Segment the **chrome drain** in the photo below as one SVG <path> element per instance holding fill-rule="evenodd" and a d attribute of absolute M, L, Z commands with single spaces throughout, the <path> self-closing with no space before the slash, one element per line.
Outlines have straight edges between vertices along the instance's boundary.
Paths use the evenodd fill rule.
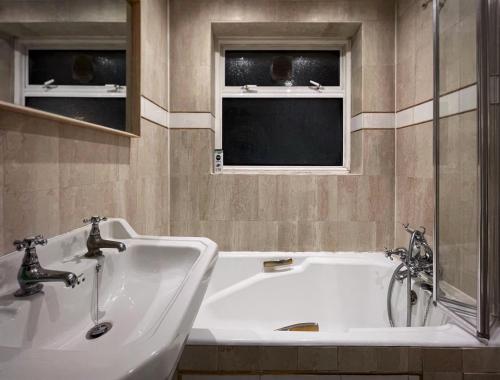
<path fill-rule="evenodd" d="M 86 339 L 91 340 L 96 339 L 107 333 L 112 327 L 112 323 L 110 322 L 103 322 L 94 326 L 90 329 L 88 331 L 86 334 Z"/>

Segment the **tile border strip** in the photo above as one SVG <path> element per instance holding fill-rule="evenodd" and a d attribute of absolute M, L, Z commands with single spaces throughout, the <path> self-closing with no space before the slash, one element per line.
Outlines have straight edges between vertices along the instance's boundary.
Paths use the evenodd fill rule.
<path fill-rule="evenodd" d="M 167 128 L 178 129 L 208 129 L 215 130 L 215 120 L 212 114 L 208 112 L 170 112 L 143 96 L 141 96 L 141 117 Z"/>
<path fill-rule="evenodd" d="M 477 108 L 477 85 L 472 85 L 447 94 L 440 97 L 440 117 L 445 117 L 466 112 L 471 111 Z M 425 122 L 432 121 L 433 117 L 433 104 L 432 99 L 428 101 L 403 110 L 396 113 L 396 128 L 400 128 L 412 125 L 420 124 Z"/>
<path fill-rule="evenodd" d="M 393 129 L 395 125 L 395 117 L 394 113 L 360 113 L 351 119 L 351 132 L 353 132 L 364 129 Z"/>
<path fill-rule="evenodd" d="M 401 128 L 422 123 L 431 121 L 433 116 L 433 107 L 432 100 L 425 102 L 395 113 L 388 112 L 386 113 L 362 113 L 358 114 L 351 119 L 351 132 L 367 129 L 388 129 Z M 210 129 L 215 132 L 215 118 L 210 112 L 170 112 L 141 95 L 141 117 L 149 120 L 165 127 L 175 129 Z M 447 94 L 441 97 L 440 102 L 441 117 L 445 117 L 466 112 L 471 111 L 477 108 L 477 85 L 472 85 Z"/>
<path fill-rule="evenodd" d="M 171 112 L 173 113 L 169 113 L 169 127 L 175 129 L 210 129 L 215 130 L 215 119 L 212 114 L 207 112 L 199 113 L 175 113 Z"/>
<path fill-rule="evenodd" d="M 140 105 L 140 111 L 141 117 L 146 119 L 150 121 L 165 127 L 168 127 L 168 111 L 159 106 L 155 103 L 143 96 L 141 96 Z"/>

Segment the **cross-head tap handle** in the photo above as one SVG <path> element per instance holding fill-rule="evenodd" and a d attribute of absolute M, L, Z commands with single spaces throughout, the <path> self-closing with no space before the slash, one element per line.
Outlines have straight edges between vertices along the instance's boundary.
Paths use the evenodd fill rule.
<path fill-rule="evenodd" d="M 88 224 L 92 223 L 93 225 L 97 224 L 102 221 L 106 221 L 107 219 L 107 217 L 97 216 L 91 216 L 91 217 L 83 219 L 83 223 Z"/>
<path fill-rule="evenodd" d="M 16 248 L 16 250 L 20 251 L 24 249 L 34 248 L 37 245 L 46 245 L 47 243 L 47 239 L 45 239 L 43 235 L 39 234 L 40 235 L 35 235 L 26 237 L 22 240 L 16 240 L 12 243 Z"/>

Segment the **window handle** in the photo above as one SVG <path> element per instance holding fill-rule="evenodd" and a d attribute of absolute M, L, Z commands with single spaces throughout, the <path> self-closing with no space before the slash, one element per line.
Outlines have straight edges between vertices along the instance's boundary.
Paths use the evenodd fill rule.
<path fill-rule="evenodd" d="M 241 89 L 248 92 L 256 91 L 258 90 L 256 90 L 258 86 L 256 85 L 249 84 L 245 84 L 245 85 L 241 87 Z"/>
<path fill-rule="evenodd" d="M 58 86 L 53 84 L 55 81 L 54 79 L 50 79 L 46 81 L 45 81 L 42 86 L 44 89 L 49 90 L 56 87 Z"/>
<path fill-rule="evenodd" d="M 324 87 L 319 83 L 312 80 L 309 81 L 312 86 L 311 87 L 315 90 L 319 91 L 324 89 Z"/>
<path fill-rule="evenodd" d="M 120 92 L 123 88 L 124 87 L 118 84 L 105 84 L 105 87 L 108 88 L 107 92 Z"/>

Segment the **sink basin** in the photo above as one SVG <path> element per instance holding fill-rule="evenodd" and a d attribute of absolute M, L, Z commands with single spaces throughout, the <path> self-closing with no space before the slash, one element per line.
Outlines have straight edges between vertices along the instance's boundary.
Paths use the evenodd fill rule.
<path fill-rule="evenodd" d="M 42 293 L 23 298 L 16 298 L 13 294 L 18 287 L 16 276 L 24 252 L 15 252 L 0 258 L 0 378 L 25 379 L 63 378 L 82 379 L 163 379 L 171 377 L 204 295 L 217 255 L 217 245 L 205 238 L 176 238 L 138 235 L 123 219 L 112 219 L 101 223 L 102 238 L 123 241 L 128 249 L 122 253 L 109 249 L 103 249 L 104 256 L 98 259 L 84 257 L 89 227 L 84 227 L 50 239 L 48 245 L 37 249 L 42 266 L 51 269 L 70 271 L 85 279 L 75 288 L 67 288 L 61 283 L 45 283 Z M 95 339 L 87 339 L 86 333 L 97 322 L 111 322 L 112 327 L 107 333 Z M 98 292 L 99 312 L 96 307 Z M 98 263 L 101 270 L 95 271 Z"/>

